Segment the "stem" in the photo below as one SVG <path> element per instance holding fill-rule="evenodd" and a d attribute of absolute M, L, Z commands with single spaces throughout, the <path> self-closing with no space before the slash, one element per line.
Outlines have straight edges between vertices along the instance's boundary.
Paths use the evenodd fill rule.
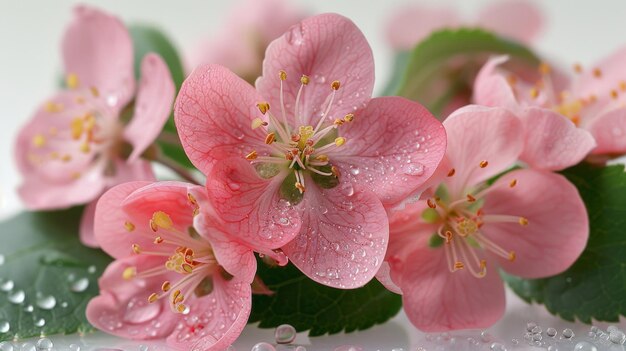
<path fill-rule="evenodd" d="M 169 168 L 179 176 L 187 181 L 197 185 L 203 185 L 196 180 L 190 172 L 185 168 L 172 159 L 160 153 L 153 161 L 158 163 Z"/>

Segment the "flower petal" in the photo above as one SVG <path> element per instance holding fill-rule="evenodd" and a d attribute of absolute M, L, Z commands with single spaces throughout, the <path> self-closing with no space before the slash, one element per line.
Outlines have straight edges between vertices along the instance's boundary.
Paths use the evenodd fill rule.
<path fill-rule="evenodd" d="M 387 207 L 398 203 L 414 192 L 433 175 L 445 153 L 446 147 L 446 133 L 441 123 L 420 104 L 399 97 L 373 98 L 366 108 L 356 113 L 353 122 L 347 123 L 339 128 L 340 133 L 348 142 L 334 153 L 329 153 L 332 162 L 336 161 L 342 175 L 342 182 L 351 182 L 376 187 L 376 194 Z"/>
<path fill-rule="evenodd" d="M 585 158 L 597 143 L 589 132 L 578 127 L 567 118 L 550 110 L 535 107 L 531 107 L 524 110 L 520 117 L 524 126 L 525 147 L 519 159 L 529 164 L 532 168 L 557 171 L 575 165 Z"/>
<path fill-rule="evenodd" d="M 374 67 L 372 51 L 363 34 L 348 18 L 335 14 L 324 14 L 308 18 L 293 26 L 281 37 L 275 40 L 268 46 L 263 67 L 263 76 L 257 80 L 256 85 L 259 93 L 269 100 L 270 105 L 275 107 L 275 116 L 280 116 L 280 98 L 281 80 L 278 73 L 283 69 L 287 74 L 287 79 L 282 82 L 287 117 L 293 124 L 296 96 L 301 85 L 300 80 L 301 75 L 310 76 L 310 83 L 303 89 L 299 104 L 299 114 L 304 125 L 316 125 L 328 104 L 327 99 L 332 92 L 331 81 L 340 80 L 341 86 L 336 92 L 333 106 L 327 117 L 331 121 L 364 106 L 371 97 L 374 83 Z"/>
<path fill-rule="evenodd" d="M 268 180 L 260 177 L 250 163 L 244 159 L 232 158 L 220 162 L 214 168 L 207 180 L 207 191 L 219 217 L 223 219 L 229 233 L 235 233 L 240 241 L 256 249 L 276 249 L 291 241 L 299 232 L 301 224 L 300 216 L 294 206 L 280 197 L 279 188 L 283 181 L 285 174 L 279 174 Z"/>
<path fill-rule="evenodd" d="M 100 247 L 95 237 L 94 230 L 94 220 L 97 201 L 91 201 L 84 209 L 81 218 L 79 230 L 80 240 L 82 244 L 88 247 L 95 248 Z"/>
<path fill-rule="evenodd" d="M 485 277 L 480 279 L 474 277 L 467 269 L 450 272 L 447 265 L 443 248 L 430 248 L 426 247 L 413 253 L 404 264 L 405 268 L 398 283 L 403 293 L 403 304 L 406 314 L 414 326 L 425 332 L 440 332 L 461 329 L 480 329 L 488 327 L 495 323 L 503 315 L 505 308 L 505 297 L 503 284 L 496 270 L 487 273 Z"/>
<path fill-rule="evenodd" d="M 223 279 L 220 275 L 213 275 L 213 292 L 201 298 L 192 299 L 189 303 L 190 313 L 180 320 L 176 329 L 167 339 L 168 345 L 180 350 L 200 350 L 213 351 L 224 350 L 236 340 L 246 325 L 251 309 L 251 283 L 234 278 L 228 281 Z"/>
<path fill-rule="evenodd" d="M 152 240 L 141 235 L 133 235 L 132 231 L 137 229 L 135 224 L 127 228 L 126 222 L 130 223 L 128 214 L 124 210 L 121 205 L 128 196 L 136 190 L 151 184 L 152 182 L 138 181 L 125 183 L 114 187 L 101 196 L 97 204 L 94 217 L 94 236 L 96 241 L 103 250 L 115 258 L 120 258 L 128 256 L 132 253 L 131 246 L 134 242 L 140 245 L 145 245 L 152 244 Z"/>
<path fill-rule="evenodd" d="M 626 153 L 626 137 L 624 136 L 626 133 L 626 108 L 618 108 L 601 115 L 594 119 L 588 127 L 589 130 L 595 138 L 598 145 L 592 152 L 594 154 L 622 154 Z"/>
<path fill-rule="evenodd" d="M 539 8 L 535 7 L 532 2 L 521 0 L 510 0 L 508 1 L 494 2 L 482 9 L 477 18 L 477 25 L 493 31 L 500 35 L 526 43 L 529 43 L 537 38 L 543 29 L 544 18 Z"/>
<path fill-rule="evenodd" d="M 346 289 L 356 288 L 364 285 L 372 279 L 382 264 L 387 246 L 389 233 L 387 215 L 382 205 L 374 193 L 362 187 L 356 187 L 348 192 L 335 188 L 328 190 L 317 189 L 315 185 L 311 185 L 307 189 L 303 203 L 302 224 L 299 236 L 282 248 L 292 263 L 313 280 L 332 287 Z"/>
<path fill-rule="evenodd" d="M 184 82 L 176 101 L 175 108 L 175 120 L 180 138 L 186 153 L 197 168 L 207 176 L 216 162 L 231 157 L 242 157 L 251 152 L 254 147 L 260 145 L 265 146 L 264 142 L 266 135 L 262 132 L 263 128 L 252 129 L 251 124 L 254 119 L 263 116 L 256 107 L 257 103 L 263 100 L 250 85 L 227 69 L 217 65 L 207 65 L 196 68 Z"/>
<path fill-rule="evenodd" d="M 167 299 L 160 299 L 152 303 L 148 303 L 148 298 L 151 293 L 161 290 L 161 284 L 169 278 L 167 274 L 153 276 L 149 278 L 136 278 L 129 280 L 123 279 L 123 272 L 130 267 L 136 267 L 137 271 L 142 271 L 159 266 L 163 263 L 163 257 L 141 255 L 129 257 L 115 261 L 108 266 L 99 282 L 101 294 L 92 299 L 87 306 L 86 315 L 89 322 L 97 328 L 107 333 L 128 339 L 148 339 L 163 338 L 171 333 L 180 315 L 172 313 L 169 309 Z"/>
<path fill-rule="evenodd" d="M 591 106 L 603 106 L 614 102 L 611 92 L 613 90 L 620 92 L 620 88 L 626 80 L 625 66 L 626 54 L 626 45 L 615 51 L 592 66 L 583 70 L 583 71 L 572 84 L 570 90 L 573 96 L 583 98 L 588 98 L 593 95 L 598 100 Z M 624 102 L 624 94 L 620 93 L 619 102 Z"/>
<path fill-rule="evenodd" d="M 563 272 L 579 257 L 585 247 L 589 233 L 589 224 L 585 206 L 576 188 L 563 176 L 547 172 L 528 170 L 518 170 L 506 174 L 494 184 L 495 189 L 485 196 L 484 214 L 500 214 L 518 216 L 528 219 L 529 224 L 525 227 L 515 223 L 484 223 L 483 232 L 487 237 L 506 250 L 514 251 L 516 256 L 513 262 L 498 257 L 500 266 L 509 273 L 527 278 L 539 278 L 553 275 Z M 517 179 L 517 185 L 510 189 L 509 184 L 513 179 Z"/>
<path fill-rule="evenodd" d="M 505 55 L 490 58 L 487 62 L 481 69 L 476 77 L 474 84 L 474 103 L 486 106 L 494 106 L 507 108 L 515 112 L 519 111 L 519 105 L 515 95 L 510 85 L 502 74 L 497 71 L 498 66 L 508 61 L 509 57 Z"/>
<path fill-rule="evenodd" d="M 141 66 L 141 79 L 135 105 L 134 115 L 124 131 L 124 138 L 133 145 L 133 150 L 128 159 L 131 162 L 137 159 L 155 140 L 163 128 L 171 112 L 176 92 L 176 88 L 173 81 L 167 65 L 159 55 L 153 53 L 149 53 L 143 58 Z"/>
<path fill-rule="evenodd" d="M 118 158 L 111 161 L 111 162 L 115 167 L 115 172 L 106 178 L 107 186 L 110 187 L 127 182 L 134 181 L 157 181 L 153 171 L 151 162 L 139 159 L 133 162 L 127 161 Z"/>
<path fill-rule="evenodd" d="M 62 44 L 64 67 L 66 74 L 73 74 L 77 76 L 80 88 L 97 88 L 100 95 L 105 98 L 109 105 L 119 110 L 129 101 L 134 93 L 135 86 L 133 62 L 133 50 L 131 38 L 127 30 L 120 20 L 115 17 L 93 8 L 86 6 L 76 6 L 74 12 L 74 18 L 65 33 Z"/>
<path fill-rule="evenodd" d="M 498 174 L 514 164 L 522 150 L 523 144 L 523 137 L 520 131 L 522 127 L 519 119 L 506 109 L 500 108 L 494 108 L 472 105 L 455 111 L 444 123 L 448 138 L 448 149 L 446 155 L 455 170 L 455 175 L 446 179 L 454 198 L 459 198 L 453 194 L 464 197 L 460 192 L 464 191 L 466 186 L 472 186 L 488 179 Z"/>
<path fill-rule="evenodd" d="M 401 8 L 396 11 L 387 22 L 386 29 L 386 36 L 393 49 L 400 51 L 410 50 L 434 31 L 446 28 L 453 28 L 459 26 L 461 23 L 459 16 L 453 8 L 443 8 L 427 7 L 416 5 L 409 5 Z"/>

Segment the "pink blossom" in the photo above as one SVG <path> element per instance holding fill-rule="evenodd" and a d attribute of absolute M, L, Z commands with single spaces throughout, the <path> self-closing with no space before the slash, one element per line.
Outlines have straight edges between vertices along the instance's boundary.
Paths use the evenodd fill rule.
<path fill-rule="evenodd" d="M 626 109 L 624 105 L 626 98 L 626 75 L 624 71 L 624 59 L 626 59 L 626 48 L 623 48 L 587 69 L 575 64 L 574 69 L 577 74 L 567 86 L 561 86 L 553 83 L 548 74 L 544 74 L 538 84 L 531 84 L 515 79 L 513 84 L 504 78 L 510 74 L 498 67 L 507 57 L 497 57 L 490 60 L 482 69 L 475 83 L 475 100 L 481 104 L 506 107 L 517 113 L 527 125 L 527 143 L 532 148 L 525 151 L 522 159 L 530 164 L 563 163 L 575 163 L 590 153 L 597 157 L 609 157 L 626 154 Z M 560 140 L 549 140 L 543 145 L 532 139 L 538 137 L 531 134 L 538 122 L 552 125 L 546 133 L 550 133 Z M 542 70 L 547 72 L 551 70 L 550 66 L 542 65 Z M 561 155 L 565 149 L 566 158 Z M 550 167 L 556 170 L 560 167 Z"/>
<path fill-rule="evenodd" d="M 269 46 L 261 78 L 257 81 L 256 90 L 224 67 L 209 65 L 198 67 L 183 85 L 175 106 L 176 123 L 184 147 L 191 160 L 208 178 L 211 198 L 219 215 L 234 226 L 233 230 L 253 244 L 279 243 L 291 262 L 315 281 L 339 288 L 359 287 L 369 281 L 381 265 L 387 245 L 388 229 L 385 207 L 391 207 L 418 191 L 437 167 L 445 151 L 445 130 L 422 105 L 397 97 L 371 98 L 374 80 L 372 52 L 363 35 L 350 20 L 335 14 L 324 14 L 307 19 L 296 25 Z"/>
<path fill-rule="evenodd" d="M 291 26 L 303 19 L 304 15 L 303 11 L 294 6 L 293 2 L 288 0 L 245 0 L 237 3 L 226 18 L 222 27 L 210 40 L 206 40 L 200 47 L 194 66 L 210 63 L 223 65 L 247 81 L 253 84 L 257 77 L 261 75 L 262 63 L 266 49 L 269 43 L 284 33 Z"/>
<path fill-rule="evenodd" d="M 93 246 L 93 216 L 95 202 L 105 189 L 125 181 L 154 178 L 149 162 L 140 159 L 141 154 L 150 146 L 167 120 L 175 94 L 175 88 L 166 64 L 157 54 L 149 54 L 142 60 L 140 81 L 137 90 L 133 68 L 133 51 L 131 39 L 125 27 L 117 18 L 92 8 L 80 6 L 74 10 L 74 18 L 65 32 L 62 44 L 64 69 L 69 89 L 60 91 L 40 106 L 33 117 L 21 130 L 16 141 L 15 157 L 24 181 L 18 191 L 26 206 L 35 210 L 63 208 L 88 203 L 81 226 L 81 238 L 85 244 Z M 129 124 L 125 122 L 132 107 L 134 112 Z"/>
<path fill-rule="evenodd" d="M 518 132 L 522 126 L 518 118 L 505 109 L 476 106 L 468 106 L 453 113 L 444 123 L 448 137 L 446 160 L 441 167 L 445 175 L 432 197 L 407 206 L 390 217 L 390 241 L 385 264 L 378 275 L 380 281 L 392 290 L 401 293 L 407 315 L 413 324 L 420 329 L 429 332 L 469 328 L 484 328 L 493 324 L 502 316 L 505 306 L 504 288 L 498 272 L 500 268 L 508 273 L 526 278 L 540 278 L 563 272 L 576 260 L 585 247 L 589 230 L 586 209 L 575 187 L 562 176 L 543 170 L 520 169 L 509 172 L 489 186 L 488 180 L 512 167 L 523 150 L 523 136 Z"/>
<path fill-rule="evenodd" d="M 542 29 L 543 17 L 540 11 L 530 2 L 522 0 L 511 0 L 507 1 L 494 2 L 481 10 L 474 20 L 463 20 L 453 8 L 441 8 L 427 7 L 411 4 L 398 9 L 389 20 L 387 26 L 387 39 L 395 50 L 410 50 L 419 42 L 435 31 L 447 28 L 455 28 L 465 26 L 476 26 L 487 29 L 509 38 L 523 42 L 530 42 L 536 38 Z"/>
<path fill-rule="evenodd" d="M 181 350 L 223 350 L 237 338 L 245 326 L 251 309 L 251 286 L 256 270 L 256 260 L 251 249 L 235 240 L 233 236 L 224 230 L 220 219 L 215 214 L 208 201 L 205 188 L 179 182 L 130 182 L 114 187 L 103 195 L 97 205 L 95 220 L 95 236 L 102 248 L 116 259 L 106 270 L 99 282 L 100 295 L 91 300 L 87 308 L 87 317 L 92 324 L 105 332 L 125 338 L 138 339 L 167 338 L 168 345 Z"/>

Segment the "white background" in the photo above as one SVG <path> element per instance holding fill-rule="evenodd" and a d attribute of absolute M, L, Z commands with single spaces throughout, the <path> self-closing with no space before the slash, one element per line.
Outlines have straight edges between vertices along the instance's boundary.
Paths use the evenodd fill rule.
<path fill-rule="evenodd" d="M 59 44 L 65 25 L 69 20 L 74 1 L 0 0 L 0 218 L 16 211 L 21 206 L 13 190 L 20 181 L 13 164 L 12 151 L 13 139 L 20 125 L 26 121 L 37 105 L 53 92 L 60 67 Z M 544 10 L 547 20 L 544 32 L 537 44 L 538 51 L 567 65 L 576 62 L 590 64 L 626 43 L 626 1 L 590 1 L 550 0 L 536 3 Z M 125 21 L 146 21 L 160 25 L 184 52 L 193 50 L 195 45 L 216 31 L 232 2 L 225 1 L 202 1 L 126 0 L 104 1 L 87 1 L 119 16 Z M 331 1 L 327 0 L 293 0 L 313 12 L 338 12 L 352 19 L 366 35 L 373 49 L 376 62 L 377 89 L 381 89 L 386 80 L 392 56 L 384 40 L 384 21 L 396 5 L 408 2 L 401 0 L 371 1 L 359 0 Z M 408 338 L 402 336 L 406 327 L 412 339 L 421 337 L 407 325 L 404 317 L 400 316 L 397 324 L 390 324 L 358 337 L 351 336 L 319 340 L 315 349 L 330 349 L 330 345 L 336 345 L 352 341 L 356 343 L 376 343 L 378 348 L 406 347 Z M 558 320 L 548 316 L 541 307 L 527 308 L 516 299 L 510 299 L 510 308 L 506 318 L 494 328 L 494 333 L 504 338 L 521 337 L 525 322 L 532 319 L 557 326 Z M 425 1 L 425 3 L 454 6 L 469 19 L 488 1 L 466 1 Z M 268 335 L 250 329 L 245 332 L 241 343 L 243 351 L 256 340 L 267 339 Z"/>

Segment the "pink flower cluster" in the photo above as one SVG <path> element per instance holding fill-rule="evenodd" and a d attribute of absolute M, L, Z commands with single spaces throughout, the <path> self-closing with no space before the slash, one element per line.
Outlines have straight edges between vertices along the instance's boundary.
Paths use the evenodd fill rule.
<path fill-rule="evenodd" d="M 183 350 L 223 350 L 239 336 L 248 319 L 257 263 L 254 252 L 284 265 L 289 261 L 310 279 L 333 288 L 350 289 L 362 287 L 374 277 L 403 297 L 404 308 L 412 324 L 424 331 L 489 327 L 503 315 L 505 302 L 499 270 L 528 279 L 557 275 L 573 264 L 585 247 L 589 233 L 588 215 L 576 188 L 558 172 L 592 155 L 596 158 L 626 153 L 623 95 L 626 79 L 618 73 L 625 55 L 623 50 L 589 70 L 576 69 L 581 73 L 567 88 L 552 80 L 548 65 L 541 66 L 543 80 L 536 84 L 513 78 L 499 66 L 507 57 L 493 57 L 482 69 L 475 83 L 475 104 L 456 109 L 442 124 L 421 104 L 398 97 L 372 97 L 375 73 L 372 51 L 362 32 L 348 19 L 336 14 L 324 14 L 301 20 L 267 47 L 260 77 L 254 85 L 215 62 L 199 66 L 187 77 L 175 101 L 174 115 L 182 146 L 194 166 L 207 177 L 204 186 L 171 181 L 156 182 L 148 161 L 140 157 L 158 136 L 171 110 L 175 89 L 166 65 L 155 53 L 144 57 L 139 88 L 135 89 L 132 46 L 127 30 L 116 18 L 94 9 L 79 7 L 62 43 L 68 87 L 44 104 L 17 138 L 17 162 L 25 178 L 20 194 L 32 209 L 52 209 L 87 203 L 82 236 L 85 244 L 98 245 L 115 259 L 99 281 L 101 293 L 88 304 L 87 317 L 94 326 L 111 334 L 134 339 L 165 338 L 170 346 Z"/>

